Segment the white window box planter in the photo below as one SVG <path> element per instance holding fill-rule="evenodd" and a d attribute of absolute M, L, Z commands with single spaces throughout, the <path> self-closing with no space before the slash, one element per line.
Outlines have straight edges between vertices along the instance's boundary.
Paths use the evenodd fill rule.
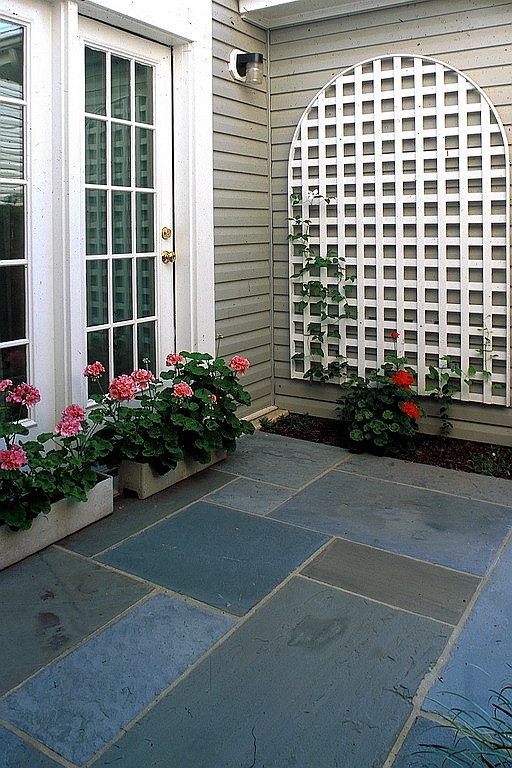
<path fill-rule="evenodd" d="M 135 492 L 139 499 L 144 499 L 169 487 L 221 461 L 227 457 L 227 451 L 222 449 L 213 453 L 211 461 L 205 464 L 187 458 L 179 462 L 176 468 L 162 475 L 157 474 L 147 463 L 142 463 L 126 460 L 122 461 L 118 473 L 118 491 L 129 490 Z"/>
<path fill-rule="evenodd" d="M 88 492 L 88 499 L 85 503 L 64 499 L 52 504 L 50 513 L 46 515 L 40 515 L 34 520 L 30 529 L 25 531 L 13 531 L 6 525 L 0 526 L 0 570 L 7 567 L 112 513 L 113 505 L 112 477 L 102 477 L 99 483 Z"/>

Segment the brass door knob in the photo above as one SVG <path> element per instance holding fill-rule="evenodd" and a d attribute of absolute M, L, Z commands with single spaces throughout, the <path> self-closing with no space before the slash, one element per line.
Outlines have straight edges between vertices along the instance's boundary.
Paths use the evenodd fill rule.
<path fill-rule="evenodd" d="M 163 251 L 161 255 L 161 259 L 164 264 L 173 263 L 176 261 L 176 254 L 175 252 Z"/>

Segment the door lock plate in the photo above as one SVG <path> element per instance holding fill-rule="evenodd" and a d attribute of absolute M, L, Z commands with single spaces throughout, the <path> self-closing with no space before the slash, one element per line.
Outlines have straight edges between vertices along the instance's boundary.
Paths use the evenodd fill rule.
<path fill-rule="evenodd" d="M 161 233 L 161 235 L 164 240 L 168 240 L 172 235 L 172 231 L 171 229 L 167 227 L 163 227 Z"/>

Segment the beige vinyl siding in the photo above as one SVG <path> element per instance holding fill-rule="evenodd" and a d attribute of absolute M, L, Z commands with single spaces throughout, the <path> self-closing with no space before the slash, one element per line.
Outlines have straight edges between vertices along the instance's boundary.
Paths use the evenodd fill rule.
<path fill-rule="evenodd" d="M 272 204 L 273 214 L 275 403 L 280 407 L 323 415 L 332 415 L 339 390 L 335 386 L 290 379 L 289 344 L 289 277 L 287 235 L 287 182 L 288 156 L 293 133 L 307 105 L 326 83 L 346 68 L 373 57 L 398 53 L 424 55 L 435 58 L 460 70 L 482 88 L 495 106 L 505 126 L 510 144 L 512 133 L 512 3 L 489 0 L 434 0 L 428 2 L 275 30 L 270 32 L 272 173 Z M 458 423 L 453 435 L 497 439 L 511 444 L 512 409 L 492 406 L 486 408 L 457 404 L 451 410 Z M 428 429 L 435 429 L 434 422 L 425 422 Z"/>
<path fill-rule="evenodd" d="M 229 55 L 233 48 L 262 53 L 267 59 L 267 33 L 239 18 L 237 0 L 223 0 L 213 3 L 213 78 L 215 265 L 216 331 L 224 336 L 219 343 L 219 353 L 225 358 L 238 353 L 251 361 L 251 367 L 243 380 L 252 397 L 252 406 L 244 411 L 252 413 L 269 406 L 272 400 L 272 363 L 270 240 L 268 101 L 266 78 L 262 86 L 250 87 L 233 80 L 228 70 Z"/>

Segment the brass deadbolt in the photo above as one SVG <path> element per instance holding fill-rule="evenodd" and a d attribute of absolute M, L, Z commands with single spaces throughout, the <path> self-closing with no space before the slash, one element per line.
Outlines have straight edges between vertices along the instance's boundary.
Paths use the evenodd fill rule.
<path fill-rule="evenodd" d="M 171 229 L 167 227 L 163 227 L 161 233 L 161 235 L 164 240 L 168 240 L 172 235 L 172 231 Z"/>
<path fill-rule="evenodd" d="M 176 261 L 176 254 L 175 252 L 163 251 L 161 257 L 162 261 L 164 264 L 173 263 Z"/>

